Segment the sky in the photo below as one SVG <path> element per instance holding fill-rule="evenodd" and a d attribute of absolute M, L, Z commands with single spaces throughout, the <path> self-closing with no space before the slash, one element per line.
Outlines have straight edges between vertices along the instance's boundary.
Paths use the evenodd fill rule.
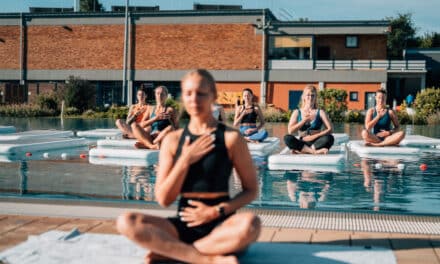
<path fill-rule="evenodd" d="M 412 13 L 414 25 L 417 29 L 418 35 L 422 35 L 427 32 L 436 32 L 440 33 L 440 18 L 439 14 L 440 6 L 440 0 L 329 0 L 130 0 L 130 5 L 145 6 L 154 6 L 159 5 L 161 10 L 188 10 L 192 9 L 193 3 L 208 4 L 214 4 L 241 5 L 245 9 L 250 9 L 269 8 L 279 20 L 296 20 L 300 18 L 307 18 L 310 20 L 379 20 L 389 17 L 396 17 L 398 13 Z M 0 12 L 29 12 L 29 7 L 73 7 L 75 0 L 0 0 L 1 6 Z M 107 11 L 114 5 L 125 5 L 126 0 L 99 0 L 104 6 Z"/>

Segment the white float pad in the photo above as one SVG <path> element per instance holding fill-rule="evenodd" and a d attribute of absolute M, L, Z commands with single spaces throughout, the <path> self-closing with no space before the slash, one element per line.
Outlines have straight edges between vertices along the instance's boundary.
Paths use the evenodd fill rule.
<path fill-rule="evenodd" d="M 112 157 L 108 158 L 104 157 L 90 156 L 88 161 L 92 164 L 99 165 L 104 165 L 125 166 L 132 166 L 147 167 L 153 165 L 157 163 L 157 159 L 151 159 L 151 161 L 145 160 L 147 159 L 143 159 L 125 158 L 127 159 L 119 158 L 114 158 Z"/>
<path fill-rule="evenodd" d="M 349 140 L 349 135 L 345 133 L 334 133 L 332 134 L 334 137 L 334 146 L 341 145 L 343 143 L 347 143 Z"/>
<path fill-rule="evenodd" d="M 135 139 L 102 139 L 97 141 L 97 147 L 100 148 L 133 148 L 135 144 L 138 141 Z"/>
<path fill-rule="evenodd" d="M 122 133 L 119 129 L 115 128 L 116 129 L 97 129 L 81 131 L 77 131 L 76 135 L 79 137 L 93 138 L 110 139 L 122 138 Z"/>
<path fill-rule="evenodd" d="M 16 128 L 13 126 L 0 126 L 0 134 L 13 133 L 17 132 L 16 131 Z"/>
<path fill-rule="evenodd" d="M 280 139 L 276 137 L 268 137 L 262 142 L 256 143 L 248 142 L 248 147 L 251 154 L 251 155 L 260 156 L 266 156 L 272 153 L 278 149 L 280 145 Z"/>
<path fill-rule="evenodd" d="M 358 154 L 374 154 L 378 155 L 382 154 L 395 155 L 416 155 L 420 153 L 420 149 L 411 147 L 395 146 L 378 147 L 366 146 L 365 145 L 364 141 L 360 140 L 352 140 L 354 141 L 349 141 L 348 146 L 350 149 Z"/>
<path fill-rule="evenodd" d="M 280 154 L 271 155 L 268 159 L 268 166 L 269 170 L 291 170 L 295 169 L 302 170 L 309 169 L 316 170 L 315 166 L 320 166 L 320 171 L 328 171 L 327 167 L 333 167 L 342 165 L 345 157 L 344 153 L 342 152 L 340 148 L 332 148 L 328 154 L 324 155 L 300 154 L 291 154 L 289 149 L 287 147 L 282 150 Z M 329 171 L 334 171 L 335 169 L 334 167 Z"/>
<path fill-rule="evenodd" d="M 87 141 L 83 138 L 28 138 L 18 141 L 14 140 L 10 141 L 2 141 L 0 145 L 0 153 L 4 154 L 13 155 L 16 153 L 41 151 L 77 147 L 83 146 L 87 146 Z"/>
<path fill-rule="evenodd" d="M 116 159 L 114 158 L 123 159 L 137 159 L 144 160 L 147 164 L 151 165 L 157 163 L 158 159 L 159 150 L 139 149 L 126 149 L 104 148 L 94 148 L 89 151 L 89 161 L 93 157 L 104 159 L 111 158 Z M 96 159 L 92 160 L 96 162 Z M 126 165 L 122 163 L 121 165 Z"/>
<path fill-rule="evenodd" d="M 15 133 L 1 134 L 0 135 L 0 142 L 9 141 L 13 141 L 29 139 L 46 138 L 51 138 L 70 137 L 74 136 L 72 131 L 52 130 L 31 130 L 29 131 Z"/>
<path fill-rule="evenodd" d="M 402 145 L 410 147 L 435 147 L 440 148 L 440 139 L 427 137 L 419 135 L 406 135 L 404 139 L 401 141 L 400 145 Z"/>

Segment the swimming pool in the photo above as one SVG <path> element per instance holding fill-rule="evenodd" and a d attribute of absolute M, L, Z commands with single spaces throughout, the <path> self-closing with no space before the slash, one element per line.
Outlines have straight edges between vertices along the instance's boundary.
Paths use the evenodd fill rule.
<path fill-rule="evenodd" d="M 372 159 L 361 159 L 356 154 L 349 152 L 348 158 L 340 170 L 332 172 L 315 172 L 310 170 L 268 171 L 265 159 L 258 158 L 254 160 L 258 168 L 260 194 L 251 206 L 261 208 L 296 210 L 319 210 L 393 213 L 402 214 L 415 214 L 440 215 L 440 150 L 428 153 L 424 153 L 412 160 Z M 155 174 L 154 167 L 94 165 L 79 157 L 80 150 L 74 150 L 66 160 L 35 160 L 6 163 L 0 163 L 0 199 L 12 198 L 88 201 L 117 201 L 127 203 L 154 203 L 154 191 Z M 8 121 L 7 125 L 15 125 L 19 130 L 61 128 L 58 120 L 47 119 L 47 124 L 43 121 Z M 112 121 L 104 120 L 82 120 L 77 122 L 65 121 L 63 129 L 75 130 L 112 127 Z M 418 134 L 440 138 L 440 127 L 426 127 L 408 126 L 405 128 L 409 134 Z M 362 126 L 358 125 L 335 125 L 335 132 L 349 134 L 351 139 L 358 139 Z M 268 129 L 270 134 L 280 137 L 285 133 L 285 124 L 269 124 Z M 232 194 L 240 188 L 240 183 L 231 177 Z M 420 164 L 426 164 L 428 169 L 424 171 L 420 170 Z M 404 171 L 398 168 L 399 163 L 404 165 Z"/>

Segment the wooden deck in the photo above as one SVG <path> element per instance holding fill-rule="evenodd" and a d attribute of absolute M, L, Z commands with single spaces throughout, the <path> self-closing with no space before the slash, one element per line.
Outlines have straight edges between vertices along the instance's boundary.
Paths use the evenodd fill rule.
<path fill-rule="evenodd" d="M 373 247 L 378 246 L 392 249 L 399 264 L 414 263 L 422 262 L 426 264 L 440 264 L 440 236 L 418 235 L 414 235 L 390 233 L 375 233 L 321 230 L 295 229 L 281 228 L 272 228 L 264 227 L 258 241 L 273 242 L 324 244 Z M 0 251 L 14 246 L 26 240 L 29 235 L 37 235 L 52 230 L 70 231 L 74 228 L 78 228 L 80 232 L 116 234 L 114 220 L 102 219 L 68 218 L 31 216 L 21 215 L 0 215 Z"/>

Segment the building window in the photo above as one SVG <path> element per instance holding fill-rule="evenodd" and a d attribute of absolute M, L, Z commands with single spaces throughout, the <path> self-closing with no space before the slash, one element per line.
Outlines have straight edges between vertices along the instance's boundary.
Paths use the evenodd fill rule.
<path fill-rule="evenodd" d="M 350 101 L 358 101 L 358 92 L 350 92 Z"/>
<path fill-rule="evenodd" d="M 269 38 L 269 59 L 280 60 L 307 60 L 311 59 L 312 37 L 306 36 L 276 36 Z"/>
<path fill-rule="evenodd" d="M 358 40 L 358 36 L 346 36 L 346 48 L 357 48 L 359 45 Z"/>

